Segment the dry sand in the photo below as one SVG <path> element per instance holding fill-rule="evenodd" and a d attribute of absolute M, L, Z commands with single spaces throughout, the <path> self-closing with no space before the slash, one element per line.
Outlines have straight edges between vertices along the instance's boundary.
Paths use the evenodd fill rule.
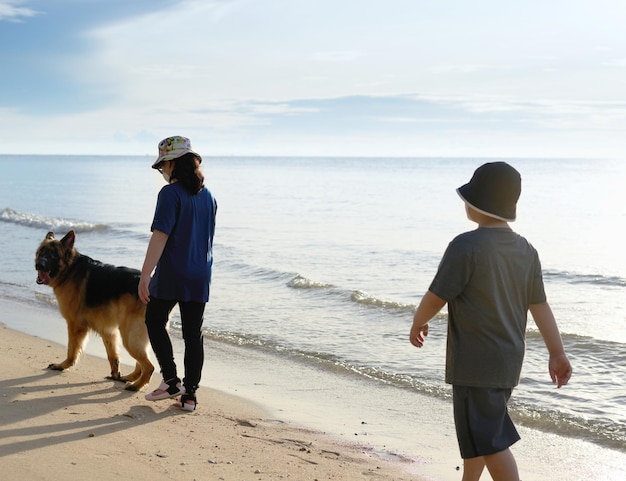
<path fill-rule="evenodd" d="M 84 354 L 76 368 L 64 372 L 50 371 L 45 368 L 52 360 L 63 359 L 65 347 L 1 326 L 0 331 L 0 444 L 0 456 L 3 478 L 16 477 L 30 481 L 87 479 L 91 481 L 119 479 L 127 481 L 164 480 L 221 480 L 228 481 L 295 480 L 397 481 L 421 479 L 410 473 L 411 462 L 381 459 L 365 448 L 344 442 L 332 436 L 269 417 L 265 411 L 252 403 L 205 387 L 197 411 L 189 414 L 177 408 L 173 400 L 147 402 L 143 393 L 125 392 L 123 384 L 102 378 L 108 363 L 99 358 Z M 150 386 L 158 384 L 158 378 L 154 376 Z"/>

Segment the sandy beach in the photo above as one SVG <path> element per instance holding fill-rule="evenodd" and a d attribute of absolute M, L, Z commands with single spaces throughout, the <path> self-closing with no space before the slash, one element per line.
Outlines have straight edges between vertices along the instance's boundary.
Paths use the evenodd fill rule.
<path fill-rule="evenodd" d="M 346 443 L 332 436 L 273 418 L 262 408 L 240 398 L 211 389 L 203 390 L 202 403 L 194 413 L 182 412 L 172 400 L 153 402 L 145 401 L 143 394 L 125 391 L 123 384 L 103 378 L 104 360 L 85 354 L 76 368 L 63 373 L 44 369 L 50 360 L 61 358 L 65 352 L 64 346 L 19 332 L 2 326 L 0 338 L 2 373 L 0 384 L 0 456 L 4 473 L 11 473 L 28 480 L 101 479 L 147 480 L 269 480 L 282 479 L 305 480 L 380 480 L 399 481 L 419 478 L 409 475 L 409 463 L 385 460 L 354 444 Z"/>

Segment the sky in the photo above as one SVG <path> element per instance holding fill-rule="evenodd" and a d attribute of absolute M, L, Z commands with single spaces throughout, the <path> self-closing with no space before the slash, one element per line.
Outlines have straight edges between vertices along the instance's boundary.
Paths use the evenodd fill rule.
<path fill-rule="evenodd" d="M 187 135 L 200 155 L 370 156 L 551 157 L 626 158 L 626 2 L 620 0 L 232 0 L 0 0 L 0 154 L 156 155 L 158 141 L 172 135 Z"/>

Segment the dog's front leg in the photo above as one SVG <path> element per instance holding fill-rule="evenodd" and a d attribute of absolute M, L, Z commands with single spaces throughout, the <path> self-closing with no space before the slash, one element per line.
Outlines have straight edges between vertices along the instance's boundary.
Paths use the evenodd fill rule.
<path fill-rule="evenodd" d="M 115 380 L 121 380 L 121 374 L 119 369 L 120 363 L 118 348 L 118 343 L 119 335 L 117 330 L 110 332 L 100 332 L 104 344 L 111 370 L 111 375 L 107 378 Z"/>
<path fill-rule="evenodd" d="M 68 322 L 68 343 L 67 358 L 59 364 L 53 363 L 48 366 L 48 369 L 57 370 L 65 370 L 75 365 L 82 352 L 88 333 L 88 328 Z"/>

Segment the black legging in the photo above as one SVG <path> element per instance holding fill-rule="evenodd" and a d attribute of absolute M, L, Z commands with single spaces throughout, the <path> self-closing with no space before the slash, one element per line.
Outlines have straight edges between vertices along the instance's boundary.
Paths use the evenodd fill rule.
<path fill-rule="evenodd" d="M 170 313 L 178 302 L 181 318 L 183 339 L 185 347 L 184 358 L 185 375 L 183 379 L 183 384 L 188 394 L 194 395 L 200 382 L 204 358 L 203 339 L 202 332 L 203 316 L 206 303 L 192 302 L 180 302 L 173 300 L 164 300 L 151 297 L 146 309 L 146 324 L 151 344 L 160 366 L 163 379 L 167 380 L 178 377 L 171 340 L 166 327 Z"/>

